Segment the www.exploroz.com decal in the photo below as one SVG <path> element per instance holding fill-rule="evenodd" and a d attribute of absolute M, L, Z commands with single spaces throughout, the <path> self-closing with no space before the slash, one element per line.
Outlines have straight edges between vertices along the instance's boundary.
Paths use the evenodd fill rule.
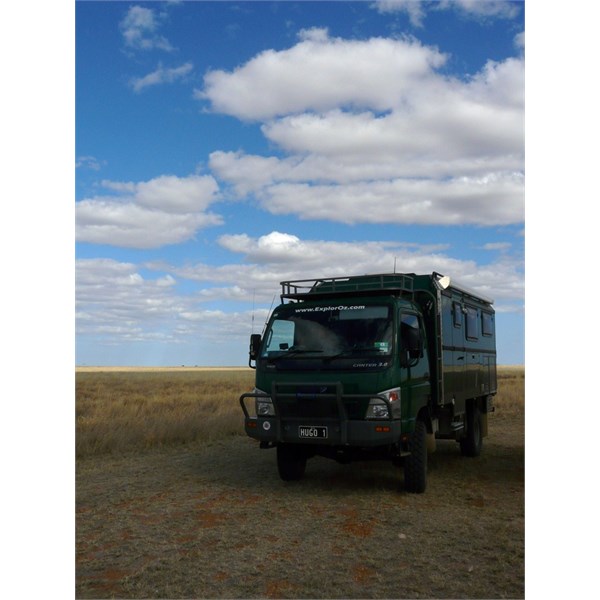
<path fill-rule="evenodd" d="M 294 313 L 315 312 L 322 312 L 338 310 L 340 311 L 345 310 L 363 310 L 367 307 L 364 304 L 359 306 L 332 306 L 314 307 L 298 308 L 294 309 Z"/>

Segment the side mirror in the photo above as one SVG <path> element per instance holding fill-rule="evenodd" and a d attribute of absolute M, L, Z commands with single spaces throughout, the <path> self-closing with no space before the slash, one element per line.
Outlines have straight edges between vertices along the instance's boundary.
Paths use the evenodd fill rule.
<path fill-rule="evenodd" d="M 408 353 L 411 359 L 417 359 L 421 357 L 423 350 L 423 346 L 420 334 L 419 334 L 418 329 L 414 336 L 410 336 L 409 343 Z"/>
<path fill-rule="evenodd" d="M 258 356 L 260 348 L 261 340 L 261 334 L 252 334 L 250 338 L 250 342 L 249 351 L 250 360 L 255 360 Z"/>
<path fill-rule="evenodd" d="M 406 367 L 414 365 L 422 355 L 424 347 L 423 342 L 416 318 L 413 319 L 411 315 L 408 315 L 406 321 L 401 324 L 401 336 L 400 359 L 401 366 Z"/>
<path fill-rule="evenodd" d="M 400 366 L 405 367 L 414 366 L 423 353 L 423 348 L 422 343 L 418 343 L 408 348 L 404 348 L 400 350 Z"/>
<path fill-rule="evenodd" d="M 410 366 L 411 361 L 410 359 L 408 350 L 402 348 L 399 352 L 400 362 L 400 366 L 405 368 L 409 366 Z"/>

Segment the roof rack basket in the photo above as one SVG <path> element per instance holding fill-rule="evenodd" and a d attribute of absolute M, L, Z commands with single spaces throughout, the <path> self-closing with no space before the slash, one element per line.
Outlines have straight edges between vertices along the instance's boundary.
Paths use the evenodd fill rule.
<path fill-rule="evenodd" d="M 377 275 L 370 275 L 346 277 L 337 277 L 313 279 L 286 281 L 281 282 L 282 289 L 281 300 L 286 299 L 305 300 L 318 297 L 337 297 L 351 295 L 362 295 L 382 293 L 392 294 L 413 293 L 413 277 L 405 274 L 379 274 Z"/>

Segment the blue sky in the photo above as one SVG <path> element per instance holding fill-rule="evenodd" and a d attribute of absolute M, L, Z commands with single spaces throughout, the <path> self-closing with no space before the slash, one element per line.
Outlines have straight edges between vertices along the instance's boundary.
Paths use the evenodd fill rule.
<path fill-rule="evenodd" d="M 82 365 L 246 365 L 249 334 L 260 330 L 282 279 L 393 271 L 420 272 L 439 271 L 496 299 L 499 363 L 524 363 L 524 13 L 522 2 L 456 2 L 76 2 L 76 66 L 76 364 Z"/>

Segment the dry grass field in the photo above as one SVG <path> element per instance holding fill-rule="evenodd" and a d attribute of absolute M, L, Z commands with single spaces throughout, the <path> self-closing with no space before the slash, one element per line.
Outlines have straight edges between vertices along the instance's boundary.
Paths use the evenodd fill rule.
<path fill-rule="evenodd" d="M 253 371 L 249 369 L 216 369 L 210 370 L 198 368 L 156 369 L 79 369 L 76 375 L 76 447 L 77 457 L 177 445 L 198 441 L 205 443 L 243 433 L 242 413 L 237 400 L 240 394 L 253 388 Z"/>
<path fill-rule="evenodd" d="M 277 475 L 274 450 L 263 451 L 243 433 L 243 419 L 237 396 L 253 387 L 253 371 L 187 369 L 130 371 L 78 370 L 76 375 L 77 445 L 76 504 L 76 598 L 520 598 L 524 596 L 524 368 L 508 367 L 499 369 L 499 391 L 480 458 L 463 458 L 455 442 L 440 442 L 430 461 L 428 490 L 421 496 L 403 492 L 401 471 L 384 462 L 341 464 L 318 458 L 310 460 L 304 480 L 285 484 Z"/>

